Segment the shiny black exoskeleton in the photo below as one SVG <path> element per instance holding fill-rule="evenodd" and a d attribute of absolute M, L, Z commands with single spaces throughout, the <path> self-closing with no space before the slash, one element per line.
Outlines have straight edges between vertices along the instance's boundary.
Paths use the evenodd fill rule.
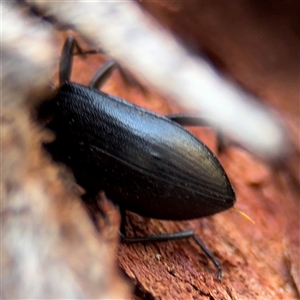
<path fill-rule="evenodd" d="M 80 50 L 74 39 L 69 38 L 64 47 L 60 67 L 60 86 L 52 102 L 53 106 L 54 117 L 48 125 L 56 134 L 56 139 L 53 143 L 46 145 L 47 150 L 51 153 L 55 160 L 61 161 L 71 168 L 79 184 L 83 186 L 89 194 L 94 194 L 103 189 L 107 196 L 122 208 L 147 217 L 168 220 L 183 220 L 203 217 L 215 214 L 230 208 L 234 205 L 235 195 L 226 173 L 216 157 L 202 142 L 179 124 L 186 123 L 185 118 L 178 115 L 163 117 L 113 96 L 104 93 L 96 89 L 107 77 L 114 65 L 112 62 L 107 63 L 92 81 L 89 87 L 69 82 L 73 54 L 75 46 Z M 140 238 L 129 238 L 122 234 L 123 240 L 128 242 L 155 241 L 180 238 L 193 237 L 219 269 L 218 277 L 221 278 L 221 268 L 219 264 L 192 231 Z"/>

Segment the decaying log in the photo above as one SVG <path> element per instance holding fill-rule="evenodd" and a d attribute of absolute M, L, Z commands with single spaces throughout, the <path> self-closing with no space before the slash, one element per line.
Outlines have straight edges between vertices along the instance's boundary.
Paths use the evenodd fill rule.
<path fill-rule="evenodd" d="M 103 195 L 97 198 L 102 211 L 106 213 L 106 219 L 94 210 L 95 203 L 86 207 L 80 200 L 78 190 L 70 173 L 62 166 L 53 165 L 50 158 L 41 151 L 41 141 L 45 138 L 37 124 L 24 115 L 24 111 L 6 106 L 1 116 L 2 144 L 1 150 L 5 157 L 1 164 L 3 169 L 1 182 L 2 196 L 1 220 L 3 233 L 2 247 L 3 257 L 2 274 L 3 284 L 2 298 L 44 297 L 121 298 L 128 297 L 129 290 L 116 265 L 115 254 L 118 248 L 118 263 L 135 286 L 133 299 L 298 299 L 300 290 L 299 267 L 299 188 L 300 184 L 299 163 L 299 33 L 296 29 L 294 19 L 296 15 L 292 3 L 282 9 L 279 2 L 271 8 L 248 2 L 206 3 L 194 1 L 170 3 L 140 3 L 196 51 L 200 48 L 226 75 L 234 78 L 247 89 L 262 98 L 284 123 L 293 150 L 292 154 L 276 165 L 270 165 L 237 146 L 231 145 L 218 156 L 234 186 L 237 196 L 236 207 L 251 217 L 255 224 L 245 220 L 233 209 L 209 218 L 180 222 L 175 222 L 147 219 L 132 213 L 128 213 L 127 231 L 132 235 L 145 235 L 193 229 L 223 265 L 223 278 L 220 283 L 216 278 L 216 270 L 193 241 L 183 241 L 132 245 L 122 244 L 117 248 L 118 209 L 108 203 Z M 105 85 L 103 90 L 161 114 L 175 113 L 183 110 L 170 99 L 161 98 L 153 89 L 146 92 L 137 86 L 126 85 L 117 70 Z M 93 55 L 84 59 L 76 56 L 72 80 L 86 84 L 103 63 L 105 56 Z M 188 128 L 216 153 L 217 149 L 215 133 L 208 128 Z M 58 60 L 61 45 L 68 33 L 56 33 L 58 44 L 55 51 Z M 52 75 L 53 82 L 57 74 Z"/>
<path fill-rule="evenodd" d="M 293 299 L 299 297 L 300 284 L 299 279 L 300 269 L 299 198 L 300 167 L 299 160 L 299 80 L 300 76 L 299 37 L 295 11 L 300 11 L 296 1 L 285 4 L 275 1 L 267 7 L 257 2 L 194 2 L 169 2 L 159 3 L 141 2 L 142 7 L 146 9 L 181 39 L 188 43 L 194 50 L 204 52 L 223 72 L 239 81 L 246 88 L 265 100 L 268 105 L 274 108 L 286 124 L 287 134 L 293 142 L 294 155 L 288 157 L 284 168 L 276 169 L 237 147 L 229 147 L 220 158 L 234 185 L 237 195 L 237 207 L 248 214 L 255 221 L 255 225 L 246 221 L 233 211 L 229 211 L 210 218 L 182 223 L 172 223 L 148 220 L 142 225 L 139 216 L 134 216 L 132 229 L 142 235 L 148 233 L 194 229 L 221 261 L 224 267 L 224 278 L 220 284 L 214 277 L 214 270 L 192 242 L 182 242 L 134 247 L 121 245 L 120 262 L 135 281 L 142 292 L 152 296 L 159 296 L 165 299 L 177 298 L 182 299 Z M 215 147 L 215 142 L 211 137 L 211 133 L 199 136 L 210 146 Z"/>

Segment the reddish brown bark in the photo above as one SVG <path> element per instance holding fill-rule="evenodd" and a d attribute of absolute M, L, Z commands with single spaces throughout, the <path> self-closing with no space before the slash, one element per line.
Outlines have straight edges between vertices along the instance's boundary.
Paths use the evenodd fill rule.
<path fill-rule="evenodd" d="M 191 299 L 299 299 L 300 282 L 299 275 L 299 113 L 299 32 L 296 27 L 296 2 L 289 2 L 289 6 L 274 2 L 267 7 L 243 1 L 219 2 L 190 1 L 173 3 L 147 2 L 142 5 L 195 49 L 200 48 L 228 75 L 233 77 L 249 90 L 263 98 L 266 103 L 277 111 L 279 117 L 285 122 L 288 134 L 295 150 L 287 160 L 284 168 L 275 169 L 238 147 L 230 146 L 219 157 L 234 186 L 237 196 L 236 207 L 248 214 L 256 223 L 250 223 L 232 209 L 212 217 L 189 221 L 175 222 L 147 219 L 129 212 L 128 234 L 144 235 L 193 229 L 223 265 L 223 278 L 220 283 L 216 278 L 216 270 L 193 241 L 183 241 L 145 244 L 119 245 L 118 263 L 135 285 L 134 298 Z M 2 117 L 1 130 L 8 130 L 1 148 L 10 154 L 3 178 L 2 186 L 5 198 L 2 214 L 6 233 L 14 230 L 38 235 L 42 231 L 41 237 L 34 240 L 36 246 L 43 250 L 45 238 L 53 238 L 54 251 L 49 261 L 41 261 L 42 272 L 26 279 L 32 283 L 43 275 L 53 283 L 48 265 L 66 265 L 76 273 L 76 280 L 85 292 L 73 295 L 89 298 L 110 295 L 127 295 L 128 291 L 114 264 L 119 216 L 117 210 L 102 199 L 100 206 L 106 213 L 107 218 L 96 215 L 100 232 L 96 231 L 83 205 L 71 191 L 72 178 L 62 184 L 56 168 L 39 153 L 40 137 L 27 133 L 32 131 L 27 120 L 21 120 L 22 113 L 15 111 L 13 117 L 8 113 Z M 181 108 L 167 99 L 163 99 L 153 91 L 144 94 L 139 88 L 127 86 L 116 71 L 104 87 L 103 91 L 116 95 L 161 114 L 178 112 Z M 77 57 L 72 78 L 76 82 L 87 83 L 104 61 L 104 57 L 96 55 L 84 59 Z M 11 289 L 7 289 L 6 297 L 16 297 L 15 288 L 20 275 L 14 268 L 15 257 L 4 251 L 5 271 L 10 277 Z M 27 193 L 33 182 L 37 184 L 30 191 L 25 207 L 23 220 L 12 208 L 11 200 L 14 191 Z M 209 129 L 190 128 L 200 138 L 216 153 L 216 135 Z M 44 185 L 46 198 L 42 200 L 34 192 Z M 28 164 L 24 165 L 23 155 L 28 152 Z M 53 228 L 59 228 L 57 236 L 52 234 Z M 61 44 L 67 35 L 61 34 Z M 17 153 L 10 149 L 21 149 Z M 42 214 L 35 208 L 42 208 Z M 95 214 L 90 205 L 90 212 Z M 73 288 L 71 283 L 67 288 Z"/>
<path fill-rule="evenodd" d="M 287 158 L 286 167 L 277 170 L 237 147 L 230 147 L 219 157 L 233 183 L 237 196 L 236 207 L 245 212 L 255 221 L 255 225 L 247 221 L 232 210 L 220 214 L 211 218 L 177 223 L 153 220 L 147 220 L 131 214 L 131 230 L 140 235 L 194 229 L 223 265 L 225 275 L 221 283 L 215 279 L 215 270 L 192 241 L 183 241 L 143 245 L 121 245 L 119 256 L 120 264 L 137 285 L 139 291 L 145 295 L 170 299 L 208 298 L 219 299 L 291 299 L 298 298 L 300 285 L 299 278 L 299 148 L 299 32 L 296 27 L 295 10 L 300 9 L 295 1 L 286 6 L 278 2 L 274 2 L 267 7 L 262 4 L 249 2 L 212 2 L 194 1 L 190 2 L 162 3 L 144 2 L 140 4 L 149 11 L 161 22 L 194 48 L 203 50 L 223 72 L 239 81 L 242 85 L 260 97 L 272 108 L 276 109 L 279 116 L 285 123 L 295 151 L 293 155 Z M 216 148 L 215 137 L 211 132 L 194 129 L 193 132 L 206 142 L 214 151 Z M 164 107 L 156 111 L 162 113 L 179 111 L 170 104 L 167 112 L 160 100 L 150 98 L 155 107 Z M 149 108 L 149 101 L 139 104 Z M 128 94 L 127 99 L 134 97 Z"/>
<path fill-rule="evenodd" d="M 144 235 L 193 229 L 204 242 L 213 252 L 223 265 L 224 278 L 220 283 L 216 278 L 216 270 L 196 245 L 191 241 L 185 241 L 145 244 L 121 245 L 118 259 L 121 266 L 136 285 L 136 298 L 159 297 L 163 299 L 205 299 L 210 297 L 216 299 L 265 299 L 269 298 L 288 299 L 298 298 L 297 288 L 298 284 L 299 214 L 298 183 L 294 167 L 283 170 L 276 170 L 237 147 L 230 147 L 219 157 L 233 184 L 237 194 L 237 207 L 246 213 L 255 221 L 255 225 L 244 219 L 233 210 L 225 212 L 213 217 L 191 221 L 179 222 L 174 222 L 146 219 L 134 214 L 129 214 L 129 223 L 127 227 L 129 234 Z M 166 103 L 158 96 L 152 93 L 144 96 L 139 89 L 125 87 L 118 74 L 114 74 L 112 80 L 107 83 L 103 90 L 121 97 L 162 114 L 177 112 L 179 108 Z M 190 129 L 216 152 L 216 139 L 214 133 L 208 129 L 198 129 Z M 93 62 L 88 63 L 91 74 L 97 69 Z"/>

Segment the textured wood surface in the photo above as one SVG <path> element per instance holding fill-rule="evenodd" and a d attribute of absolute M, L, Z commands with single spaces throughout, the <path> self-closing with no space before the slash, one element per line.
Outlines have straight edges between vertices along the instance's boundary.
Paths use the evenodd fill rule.
<path fill-rule="evenodd" d="M 232 182 L 237 194 L 236 207 L 249 215 L 255 221 L 255 225 L 246 220 L 233 210 L 228 211 L 209 218 L 180 222 L 174 222 L 146 219 L 129 212 L 129 220 L 127 226 L 128 233 L 142 236 L 150 234 L 172 232 L 193 229 L 219 260 L 222 264 L 224 277 L 220 283 L 216 278 L 216 270 L 193 241 L 180 241 L 174 242 L 128 245 L 124 244 L 120 246 L 118 260 L 121 267 L 135 284 L 135 298 L 192 299 L 292 299 L 298 298 L 299 276 L 299 180 L 296 166 L 298 153 L 294 156 L 287 159 L 290 160 L 287 168 L 278 170 L 257 159 L 239 147 L 231 146 L 219 157 Z M 104 86 L 103 90 L 161 114 L 174 113 L 182 110 L 170 101 L 166 102 L 152 91 L 144 95 L 139 88 L 126 86 L 116 71 L 109 82 Z M 297 108 L 297 94 L 293 93 L 288 106 L 295 105 L 295 110 L 286 109 L 286 101 L 278 102 L 276 107 L 279 116 L 291 126 L 291 140 L 296 141 L 298 137 L 293 135 L 297 126 L 294 122 Z M 74 80 L 87 82 L 99 66 L 96 57 L 82 61 L 78 60 L 78 75 L 74 74 Z M 205 142 L 216 153 L 216 136 L 210 129 L 190 128 L 190 130 Z M 270 89 L 266 102 L 273 108 L 272 96 L 278 97 L 276 89 L 273 95 Z M 82 69 L 89 70 L 86 78 L 78 78 L 83 74 Z M 259 93 L 264 94 L 263 85 Z M 286 87 L 286 93 L 292 93 Z"/>
<path fill-rule="evenodd" d="M 233 210 L 225 212 L 210 218 L 179 223 L 150 220 L 146 220 L 134 214 L 131 219 L 129 228 L 137 234 L 143 235 L 153 233 L 193 229 L 213 252 L 223 265 L 225 275 L 221 283 L 215 279 L 215 270 L 192 241 L 182 241 L 148 245 L 120 245 L 119 262 L 129 276 L 133 278 L 141 295 L 160 297 L 164 299 L 291 299 L 299 297 L 299 141 L 299 32 L 296 21 L 297 1 L 291 2 L 287 6 L 277 1 L 269 5 L 247 2 L 196 2 L 141 2 L 142 6 L 152 13 L 155 17 L 188 44 L 195 51 L 202 51 L 227 75 L 241 83 L 244 87 L 260 97 L 271 107 L 286 124 L 287 131 L 296 152 L 286 160 L 286 167 L 277 170 L 237 147 L 230 147 L 219 157 L 232 181 L 237 194 L 236 207 L 245 212 L 255 221 L 255 225 L 245 220 Z M 171 105 L 166 109 L 159 99 L 155 98 L 139 104 L 148 107 L 153 103 L 152 109 L 162 113 L 179 111 Z M 216 143 L 214 134 L 208 130 L 193 129 L 194 133 L 207 143 L 215 151 Z M 135 96 L 127 95 L 128 99 Z"/>
<path fill-rule="evenodd" d="M 132 299 L 298 299 L 300 290 L 299 267 L 299 182 L 299 30 L 296 19 L 299 11 L 296 0 L 283 5 L 280 1 L 266 4 L 236 1 L 224 2 L 194 1 L 190 2 L 144 2 L 140 4 L 189 45 L 193 51 L 203 51 L 220 70 L 263 99 L 285 124 L 288 135 L 295 151 L 276 169 L 238 147 L 229 146 L 219 157 L 235 189 L 237 196 L 236 207 L 250 216 L 255 224 L 244 219 L 233 209 L 212 217 L 189 221 L 175 222 L 147 219 L 128 212 L 128 234 L 143 235 L 193 229 L 221 263 L 223 267 L 223 278 L 221 282 L 216 279 L 216 270 L 193 241 L 183 241 L 117 246 L 117 230 L 120 220 L 118 209 L 107 202 L 103 194 L 95 200 L 106 214 L 106 219 L 98 212 L 95 202 L 86 208 L 80 201 L 71 176 L 62 168 L 55 167 L 37 150 L 41 139 L 36 127 L 23 118 L 22 110 L 5 110 L 1 117 L 2 149 L 8 155 L 2 166 L 4 170 L 1 186 L 5 200 L 1 212 L 5 233 L 5 244 L 12 247 L 3 249 L 6 298 L 20 298 L 15 286 L 19 287 L 18 292 L 25 294 L 28 283 L 51 282 L 52 288 L 48 290 L 41 284 L 41 294 L 57 298 L 70 289 L 75 297 L 92 298 L 119 298 L 128 296 L 130 283 L 117 271 L 116 260 L 134 286 Z M 117 71 L 105 85 L 103 90 L 161 114 L 175 113 L 183 110 L 169 99 L 164 99 L 151 90 L 146 92 L 137 87 L 127 85 Z M 94 55 L 83 59 L 76 56 L 72 80 L 86 84 L 103 63 L 106 57 Z M 207 128 L 188 128 L 215 152 L 217 148 L 215 133 Z M 35 252 L 31 249 L 37 249 L 39 259 L 36 273 L 29 273 Z M 68 33 L 58 33 L 57 58 L 63 42 Z M 19 254 L 26 253 L 23 272 L 16 268 L 23 256 Z M 92 219 L 97 221 L 97 232 Z M 60 267 L 70 271 L 62 272 Z"/>

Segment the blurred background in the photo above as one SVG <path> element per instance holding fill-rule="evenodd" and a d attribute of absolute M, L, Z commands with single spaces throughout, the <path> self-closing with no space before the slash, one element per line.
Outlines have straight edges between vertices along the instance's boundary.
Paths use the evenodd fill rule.
<path fill-rule="evenodd" d="M 2 282 L 2 298 L 123 298 L 128 297 L 139 298 L 184 299 L 191 297 L 198 299 L 210 297 L 218 299 L 295 299 L 299 298 L 299 108 L 299 17 L 300 6 L 298 1 L 213 2 L 209 1 L 180 2 L 159 2 L 141 1 L 90 3 L 86 2 L 54 3 L 34 1 L 2 3 L 1 144 L 1 162 Z M 255 226 L 231 210 L 210 218 L 183 222 L 171 222 L 148 219 L 132 214 L 127 225 L 129 232 L 144 235 L 155 233 L 193 229 L 223 264 L 224 278 L 221 283 L 216 280 L 214 269 L 194 244 L 188 241 L 148 245 L 118 245 L 119 212 L 102 196 L 98 198 L 110 217 L 109 222 L 81 203 L 79 189 L 74 182 L 72 175 L 64 166 L 57 166 L 41 150 L 42 141 L 56 138 L 35 121 L 35 107 L 49 97 L 49 83 L 57 84 L 57 68 L 63 42 L 69 34 L 75 35 L 85 49 L 101 49 L 106 55 L 92 55 L 86 58 L 76 57 L 71 80 L 86 84 L 106 60 L 112 58 L 119 62 L 127 77 L 116 71 L 102 90 L 161 114 L 192 112 L 203 116 L 211 126 L 203 128 L 188 128 L 217 154 L 234 186 L 237 196 L 236 207 L 244 211 L 255 221 Z M 221 131 L 228 145 L 221 154 L 218 150 L 216 131 Z M 94 227 L 95 213 L 99 228 Z"/>

